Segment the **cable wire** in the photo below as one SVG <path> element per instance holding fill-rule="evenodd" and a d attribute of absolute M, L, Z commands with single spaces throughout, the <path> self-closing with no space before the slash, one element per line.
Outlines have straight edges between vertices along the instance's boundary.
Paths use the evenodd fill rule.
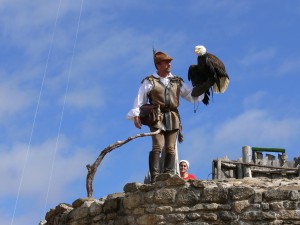
<path fill-rule="evenodd" d="M 35 112 L 32 125 L 31 131 L 27 148 L 24 165 L 23 166 L 21 177 L 18 189 L 16 200 L 14 207 L 11 223 L 11 225 L 13 225 L 15 217 L 15 215 L 19 199 L 22 186 L 25 172 L 27 165 L 30 152 L 31 148 L 31 143 L 34 131 L 36 120 L 39 109 L 40 102 L 43 90 L 45 80 L 47 72 L 49 61 L 53 46 L 53 42 L 57 25 L 58 18 L 61 5 L 61 0 L 60 0 L 59 5 L 57 11 L 56 18 L 52 34 L 52 36 L 49 49 L 45 67 L 44 71 L 41 85 L 37 103 Z"/>
<path fill-rule="evenodd" d="M 58 147 L 59 143 L 60 135 L 62 124 L 65 108 L 67 96 L 68 94 L 69 85 L 70 81 L 70 77 L 72 69 L 74 58 L 76 45 L 77 43 L 78 35 L 80 24 L 83 6 L 83 2 L 84 0 L 81 1 L 81 6 L 78 20 L 76 33 L 74 42 L 73 46 L 72 55 L 70 62 L 70 63 L 67 76 L 67 82 L 65 90 L 64 100 L 62 109 L 61 113 L 60 122 L 59 126 L 58 131 L 55 148 L 54 150 L 54 154 L 52 162 L 51 170 L 49 180 L 48 186 L 45 203 L 44 208 L 44 214 L 46 213 L 46 209 L 48 201 L 50 189 L 51 184 L 53 175 L 55 161 Z"/>

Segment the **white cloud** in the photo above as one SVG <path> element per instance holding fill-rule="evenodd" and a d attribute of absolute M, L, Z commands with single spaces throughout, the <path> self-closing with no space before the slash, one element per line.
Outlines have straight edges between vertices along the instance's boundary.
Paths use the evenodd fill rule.
<path fill-rule="evenodd" d="M 300 134 L 299 130 L 300 122 L 300 118 L 275 118 L 272 113 L 262 110 L 248 110 L 232 119 L 228 119 L 222 123 L 218 123 L 212 128 L 207 127 L 194 129 L 185 135 L 186 138 L 182 146 L 179 145 L 182 154 L 193 161 L 203 162 L 207 161 L 211 162 L 213 159 L 227 155 L 232 159 L 236 159 L 241 156 L 241 152 L 242 146 L 273 147 L 279 147 L 284 148 L 291 143 L 290 142 L 295 141 Z M 296 153 L 291 151 L 287 153 L 294 154 Z"/>
<path fill-rule="evenodd" d="M 78 90 L 71 92 L 67 94 L 66 103 L 72 107 L 81 108 L 87 108 L 94 107 L 98 108 L 103 107 L 106 103 L 105 104 L 105 99 L 103 96 L 102 90 L 96 87 L 92 87 L 84 90 Z"/>
<path fill-rule="evenodd" d="M 259 50 L 255 49 L 250 50 L 245 57 L 240 60 L 241 64 L 242 64 L 245 66 L 253 65 L 255 64 L 259 64 L 270 61 L 270 59 L 274 58 L 276 56 L 277 52 L 275 49 L 269 48 L 267 49 L 263 49 Z"/>
<path fill-rule="evenodd" d="M 9 117 L 16 114 L 16 113 L 20 112 L 32 104 L 32 96 L 30 92 L 30 91 L 21 89 L 18 84 L 11 82 L 4 82 L 0 84 L 0 121 L 6 120 Z"/>
<path fill-rule="evenodd" d="M 254 93 L 251 95 L 246 97 L 243 101 L 243 105 L 245 109 L 250 108 L 256 108 L 258 106 L 262 106 L 260 105 L 265 103 L 264 102 L 265 98 L 266 100 L 267 92 L 263 91 L 259 91 L 255 93 Z"/>
<path fill-rule="evenodd" d="M 283 63 L 279 65 L 278 71 L 277 73 L 282 76 L 286 76 L 297 75 L 297 77 L 300 69 L 300 59 L 298 58 L 294 58 L 292 59 L 287 59 L 282 62 Z"/>
<path fill-rule="evenodd" d="M 261 143 L 278 144 L 283 141 L 295 137 L 297 134 L 297 128 L 300 122 L 299 120 L 290 118 L 273 118 L 272 113 L 262 110 L 250 110 L 240 115 L 234 119 L 226 122 L 217 131 L 215 135 L 215 142 L 225 144 L 225 142 L 229 143 L 233 143 L 239 140 L 244 140 L 246 145 L 248 143 L 259 144 Z"/>
<path fill-rule="evenodd" d="M 50 177 L 52 177 L 50 199 L 56 198 L 66 191 L 65 189 L 69 183 L 84 176 L 84 172 L 85 165 L 89 162 L 91 157 L 87 152 L 71 149 L 71 147 L 66 139 L 62 137 L 59 141 L 58 146 L 56 146 L 56 140 L 50 140 L 46 141 L 40 145 L 30 146 L 22 143 L 16 144 L 10 149 L 6 149 L 0 153 L 0 175 L 3 180 L 5 180 L 0 187 L 0 197 L 16 196 L 21 179 L 23 173 L 23 179 L 20 187 L 21 195 L 37 195 L 35 196 L 45 195 L 49 182 Z"/>

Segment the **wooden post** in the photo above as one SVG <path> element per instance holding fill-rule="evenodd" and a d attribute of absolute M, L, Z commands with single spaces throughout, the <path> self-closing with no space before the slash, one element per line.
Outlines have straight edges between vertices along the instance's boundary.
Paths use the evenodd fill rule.
<path fill-rule="evenodd" d="M 243 162 L 246 163 L 250 163 L 251 161 L 250 154 L 251 156 L 251 147 L 249 146 L 243 146 L 242 150 L 243 152 Z M 248 166 L 244 166 L 244 177 L 252 177 L 251 170 Z"/>
<path fill-rule="evenodd" d="M 220 173 L 222 173 L 221 166 L 221 161 L 222 160 L 218 159 L 217 164 L 217 179 L 221 179 L 222 178 L 222 174 Z"/>
<path fill-rule="evenodd" d="M 242 165 L 240 164 L 238 164 L 237 167 L 237 177 L 238 179 L 242 179 L 243 177 L 242 169 Z"/>
<path fill-rule="evenodd" d="M 215 160 L 213 160 L 212 163 L 212 180 L 215 179 L 216 179 L 216 171 L 215 164 Z"/>

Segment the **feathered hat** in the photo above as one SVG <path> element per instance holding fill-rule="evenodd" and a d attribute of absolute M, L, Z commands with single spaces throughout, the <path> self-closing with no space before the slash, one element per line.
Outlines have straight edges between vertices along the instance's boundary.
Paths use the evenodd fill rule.
<path fill-rule="evenodd" d="M 173 58 L 169 56 L 169 55 L 165 53 L 160 51 L 159 52 L 155 52 L 157 51 L 153 48 L 153 52 L 154 64 L 161 63 L 159 62 L 166 61 L 172 61 L 173 59 Z"/>

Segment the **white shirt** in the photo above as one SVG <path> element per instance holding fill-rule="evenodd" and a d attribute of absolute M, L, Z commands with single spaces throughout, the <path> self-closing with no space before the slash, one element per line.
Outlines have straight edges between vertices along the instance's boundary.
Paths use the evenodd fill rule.
<path fill-rule="evenodd" d="M 152 90 L 153 86 L 151 82 L 149 80 L 145 79 L 139 89 L 138 94 L 134 101 L 133 108 L 129 111 L 127 115 L 127 119 L 133 120 L 134 116 L 139 116 L 140 111 L 139 109 L 142 105 L 147 103 L 148 99 L 148 93 Z M 198 97 L 195 97 L 191 96 L 191 94 L 193 87 L 183 82 L 182 81 L 182 85 L 180 89 L 180 96 L 184 99 L 192 103 L 202 101 L 204 97 L 204 94 Z M 154 77 L 159 78 L 162 83 L 166 86 L 169 84 L 170 80 L 171 77 L 175 77 L 170 73 L 166 78 L 160 77 L 156 72 L 152 74 Z"/>

